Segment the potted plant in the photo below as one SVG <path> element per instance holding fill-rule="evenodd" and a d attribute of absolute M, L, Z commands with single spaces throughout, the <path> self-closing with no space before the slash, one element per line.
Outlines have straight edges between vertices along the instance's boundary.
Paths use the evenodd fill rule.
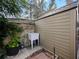
<path fill-rule="evenodd" d="M 22 31 L 22 28 L 17 25 L 16 23 L 13 22 L 9 22 L 6 20 L 3 17 L 2 20 L 0 20 L 0 51 L 2 51 L 3 50 L 4 51 L 3 53 L 0 52 L 1 55 L 0 55 L 0 59 L 4 56 L 3 54 L 5 54 L 4 52 L 5 52 L 5 50 L 6 50 L 7 53 L 7 55 L 16 55 L 18 52 L 19 51 L 19 39 L 20 39 L 20 35 L 19 34 Z M 5 49 L 6 48 L 6 49 Z M 12 53 L 13 52 L 13 53 Z"/>
<path fill-rule="evenodd" d="M 10 56 L 16 55 L 19 51 L 19 38 L 20 40 L 19 35 L 18 37 L 16 33 L 15 35 L 12 35 L 11 38 L 10 42 L 6 45 L 6 47 L 7 55 Z"/>
<path fill-rule="evenodd" d="M 15 23 L 11 24 L 13 23 L 10 23 L 9 28 L 9 33 L 8 37 L 11 37 L 9 38 L 10 40 L 5 47 L 6 49 L 7 55 L 10 56 L 16 55 L 19 51 L 19 47 L 20 37 L 19 33 L 22 32 L 22 28 L 18 27 Z"/>

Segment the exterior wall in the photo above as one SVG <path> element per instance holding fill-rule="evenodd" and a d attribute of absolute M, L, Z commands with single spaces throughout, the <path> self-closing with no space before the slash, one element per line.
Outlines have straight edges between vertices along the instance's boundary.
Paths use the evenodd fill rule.
<path fill-rule="evenodd" d="M 30 43 L 28 39 L 28 35 L 26 35 L 30 32 L 34 32 L 35 30 L 35 25 L 34 24 L 26 23 L 17 23 L 19 26 L 23 28 L 23 32 L 21 34 L 21 42 L 24 43 L 25 47 L 26 46 L 30 45 Z"/>
<path fill-rule="evenodd" d="M 17 23 L 19 26 L 23 28 L 23 30 L 27 32 L 27 33 L 32 32 L 34 32 L 34 24 L 26 23 Z"/>
<path fill-rule="evenodd" d="M 75 38 L 76 28 L 75 30 L 76 26 L 76 9 L 71 9 L 73 10 L 69 10 L 55 15 L 53 15 L 49 17 L 39 20 L 35 22 L 36 26 L 36 31 L 40 33 L 40 44 L 45 48 L 53 52 L 54 52 L 54 46 L 55 48 L 55 52 L 59 57 L 61 59 L 75 59 Z"/>

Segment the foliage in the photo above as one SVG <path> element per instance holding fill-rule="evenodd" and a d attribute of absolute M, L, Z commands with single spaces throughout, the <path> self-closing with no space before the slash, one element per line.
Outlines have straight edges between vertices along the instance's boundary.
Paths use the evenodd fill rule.
<path fill-rule="evenodd" d="M 11 42 L 9 44 L 12 44 L 11 42 L 15 42 L 16 43 L 19 38 L 18 38 L 19 37 L 18 34 L 19 32 L 22 32 L 22 28 L 21 27 L 18 27 L 16 23 L 13 23 L 13 22 L 4 22 L 4 24 L 2 22 L 0 23 L 1 26 L 0 26 L 0 30 L 1 32 L 0 32 L 0 38 L 2 38 L 2 39 L 0 39 L 1 43 L 2 44 L 5 37 L 10 36 L 11 37 Z M 14 40 L 16 40 L 14 41 Z M 15 41 L 16 41 L 16 42 Z"/>
<path fill-rule="evenodd" d="M 22 31 L 20 27 L 19 27 L 14 23 L 8 22 L 7 15 L 10 15 L 15 16 L 20 15 L 21 11 L 22 13 L 22 8 L 26 7 L 27 8 L 26 4 L 27 6 L 27 0 L 0 0 L 0 52 L 1 50 L 0 55 L 2 53 L 2 56 L 0 56 L 0 59 L 4 59 L 5 53 L 5 45 L 4 47 L 3 41 L 5 37 L 10 36 L 11 38 L 11 40 L 8 45 L 10 47 L 12 46 L 10 45 L 15 46 L 16 46 L 19 38 L 18 37 L 16 33 L 15 35 L 16 31 L 18 33 Z M 15 44 L 12 44 L 12 42 L 15 42 Z M 2 51 L 2 50 L 3 50 L 4 51 Z"/>
<path fill-rule="evenodd" d="M 22 13 L 22 8 L 20 7 L 28 7 L 26 6 L 27 4 L 27 0 L 0 0 L 0 16 L 3 15 L 3 16 L 10 15 L 16 15 L 20 13 L 21 11 Z"/>
<path fill-rule="evenodd" d="M 20 36 L 19 38 L 18 34 L 15 34 L 11 35 L 11 41 L 7 44 L 6 48 L 12 48 L 20 46 L 19 45 L 20 40 L 19 42 Z"/>
<path fill-rule="evenodd" d="M 4 18 L 0 18 L 0 47 L 3 48 L 3 43 L 4 37 L 6 37 L 8 33 L 7 29 L 8 31 L 7 26 L 7 20 L 3 17 Z"/>
<path fill-rule="evenodd" d="M 7 22 L 9 21 L 5 18 L 1 18 L 0 21 L 0 51 L 1 49 L 0 55 L 1 53 L 2 52 L 2 56 L 0 56 L 0 58 L 4 59 L 6 53 L 5 52 L 5 48 L 7 48 L 18 47 L 18 43 L 20 38 L 19 33 L 22 32 L 22 28 L 17 25 L 18 24 L 11 22 Z M 9 43 L 5 46 L 3 43 L 4 40 L 7 40 L 3 38 L 9 37 L 8 36 L 12 37 L 11 38 Z M 4 51 L 2 51 L 2 50 L 3 50 Z"/>
<path fill-rule="evenodd" d="M 12 40 L 8 43 L 7 48 L 8 48 L 11 47 L 9 48 L 14 47 L 18 47 L 19 40 L 20 38 L 19 33 L 23 31 L 22 28 L 17 26 L 17 24 L 11 22 L 10 24 L 9 22 L 9 26 L 8 29 L 9 27 L 9 32 L 11 39 Z"/>
<path fill-rule="evenodd" d="M 3 43 L 4 38 L 8 36 L 9 35 L 13 34 L 14 31 L 15 33 L 16 30 L 19 31 L 21 30 L 18 30 L 17 26 L 15 26 L 15 24 L 8 22 L 8 20 L 6 16 L 9 15 L 15 15 L 15 16 L 20 14 L 22 11 L 23 6 L 24 7 L 28 7 L 26 6 L 27 4 L 27 0 L 0 0 L 0 46 L 2 49 Z M 12 32 L 12 31 L 13 31 L 13 32 Z"/>
<path fill-rule="evenodd" d="M 44 13 L 52 9 L 56 9 L 55 8 L 55 4 L 54 1 L 56 0 L 30 0 L 29 4 L 30 6 L 30 16 L 31 18 L 35 18 L 35 19 L 39 17 L 41 13 Z M 52 7 L 53 7 L 54 8 L 52 8 Z"/>
<path fill-rule="evenodd" d="M 49 2 L 46 0 L 0 0 L 0 11 L 1 13 L 0 14 L 5 16 L 8 15 L 16 15 L 16 17 L 18 13 L 20 16 L 28 14 L 29 17 L 29 12 L 27 11 L 33 11 L 31 12 L 30 13 L 30 17 L 34 16 L 32 17 L 36 18 L 40 15 L 39 14 L 49 10 L 53 7 L 51 6 L 54 6 L 55 2 L 54 4 L 54 0 L 49 0 Z M 48 6 L 47 7 L 47 5 L 48 5 Z M 32 15 L 31 16 L 31 14 L 32 14 Z"/>

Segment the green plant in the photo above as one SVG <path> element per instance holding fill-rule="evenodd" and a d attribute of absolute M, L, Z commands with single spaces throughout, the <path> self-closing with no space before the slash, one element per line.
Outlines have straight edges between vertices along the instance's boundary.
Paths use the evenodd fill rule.
<path fill-rule="evenodd" d="M 10 22 L 7 24 L 10 25 L 6 28 L 8 28 L 8 35 L 4 41 L 5 48 L 6 50 L 6 54 L 10 56 L 10 55 L 13 56 L 11 55 L 16 55 L 18 53 L 19 49 L 20 37 L 20 33 L 22 32 L 22 28 L 17 25 L 16 23 Z M 5 41 L 6 40 L 8 41 Z"/>
<path fill-rule="evenodd" d="M 4 38 L 8 35 L 8 30 L 7 25 L 8 21 L 3 17 L 1 18 L 0 19 L 0 48 L 4 48 L 3 43 Z"/>
<path fill-rule="evenodd" d="M 20 37 L 15 34 L 14 36 L 11 36 L 11 41 L 7 44 L 7 48 L 12 48 L 20 46 L 19 45 L 19 41 Z"/>
<path fill-rule="evenodd" d="M 9 28 L 8 26 L 9 30 L 9 35 L 11 39 L 9 43 L 7 44 L 7 48 L 16 47 L 18 47 L 18 43 L 20 42 L 19 38 L 20 40 L 20 36 L 19 33 L 23 31 L 22 28 L 17 26 L 16 24 L 11 22 L 10 24 L 9 22 Z"/>
<path fill-rule="evenodd" d="M 0 32 L 1 30 L 0 35 L 0 45 L 2 48 L 3 44 L 4 37 L 6 40 L 6 37 L 10 36 L 12 40 L 14 37 L 17 37 L 16 33 L 20 33 L 22 30 L 22 28 L 18 27 L 19 26 L 15 23 L 11 22 L 6 22 L 6 24 L 3 20 L 3 24 L 1 21 L 0 26 Z M 2 23 L 2 24 L 1 25 L 1 23 Z"/>
<path fill-rule="evenodd" d="M 11 48 L 18 47 L 19 46 L 20 38 L 19 34 L 17 33 L 13 33 L 12 35 L 11 33 L 11 37 L 10 35 L 11 39 L 10 41 L 7 45 L 7 48 Z"/>

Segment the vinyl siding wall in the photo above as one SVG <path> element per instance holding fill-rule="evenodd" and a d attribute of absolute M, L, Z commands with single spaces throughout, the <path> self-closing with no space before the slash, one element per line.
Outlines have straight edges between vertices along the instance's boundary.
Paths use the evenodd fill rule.
<path fill-rule="evenodd" d="M 69 10 L 55 15 L 53 15 L 49 17 L 39 20 L 35 22 L 36 26 L 36 31 L 40 33 L 40 45 L 41 45 L 45 48 L 53 52 L 54 52 L 54 48 L 55 46 L 55 51 L 57 55 L 58 55 L 60 59 L 75 59 L 75 41 L 76 27 L 76 9 L 71 9 L 73 10 Z"/>

